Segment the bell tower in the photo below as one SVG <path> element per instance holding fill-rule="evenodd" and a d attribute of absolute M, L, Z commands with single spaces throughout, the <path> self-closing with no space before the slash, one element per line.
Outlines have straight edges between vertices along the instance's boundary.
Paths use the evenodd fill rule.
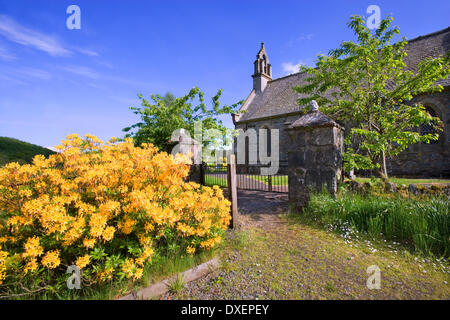
<path fill-rule="evenodd" d="M 259 51 L 256 56 L 256 59 L 254 63 L 254 74 L 252 75 L 253 79 L 253 89 L 258 93 L 264 91 L 268 81 L 272 80 L 272 71 L 267 54 L 265 50 L 264 43 L 261 43 L 261 47 Z"/>

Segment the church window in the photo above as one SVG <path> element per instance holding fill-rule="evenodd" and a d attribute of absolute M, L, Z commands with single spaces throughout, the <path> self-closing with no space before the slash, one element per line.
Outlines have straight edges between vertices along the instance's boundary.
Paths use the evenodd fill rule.
<path fill-rule="evenodd" d="M 436 129 L 432 124 L 428 124 L 424 123 L 419 126 L 419 131 L 421 135 L 432 134 L 438 133 Z M 437 117 L 437 114 L 435 110 L 429 107 L 426 107 L 426 111 L 433 117 Z M 435 144 L 439 141 L 436 140 L 432 140 L 434 141 L 430 141 L 429 144 Z"/>

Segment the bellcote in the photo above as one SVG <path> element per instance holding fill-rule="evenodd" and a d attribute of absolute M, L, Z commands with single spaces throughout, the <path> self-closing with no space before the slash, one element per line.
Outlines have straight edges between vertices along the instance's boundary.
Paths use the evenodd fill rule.
<path fill-rule="evenodd" d="M 252 75 L 253 79 L 253 88 L 256 92 L 260 92 L 264 91 L 268 81 L 272 80 L 272 69 L 263 43 L 261 43 L 261 47 L 259 51 L 256 56 L 256 59 L 254 63 L 254 74 Z"/>

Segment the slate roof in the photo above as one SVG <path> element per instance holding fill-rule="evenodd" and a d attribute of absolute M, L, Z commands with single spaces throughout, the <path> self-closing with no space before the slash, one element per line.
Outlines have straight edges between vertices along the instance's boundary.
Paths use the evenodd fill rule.
<path fill-rule="evenodd" d="M 297 73 L 269 81 L 263 92 L 259 93 L 252 91 L 240 110 L 246 110 L 248 111 L 235 117 L 236 123 L 283 115 L 298 112 L 305 106 L 297 106 L 297 100 L 302 96 L 292 90 L 292 86 L 304 85 L 308 83 L 304 80 L 310 76 L 303 73 Z M 416 71 L 418 63 L 427 57 L 434 57 L 442 56 L 450 51 L 450 26 L 448 28 L 410 40 L 405 48 L 408 55 L 404 60 L 410 70 Z M 448 79 L 437 82 L 445 87 L 450 85 L 450 78 L 446 78 Z"/>
<path fill-rule="evenodd" d="M 404 59 L 404 61 L 410 70 L 417 71 L 419 62 L 423 60 L 428 57 L 432 58 L 436 58 L 444 55 L 450 51 L 450 27 L 430 34 L 428 34 L 408 41 L 408 44 L 404 47 L 408 55 Z M 437 83 L 444 86 L 450 86 L 450 78 L 439 81 Z"/>

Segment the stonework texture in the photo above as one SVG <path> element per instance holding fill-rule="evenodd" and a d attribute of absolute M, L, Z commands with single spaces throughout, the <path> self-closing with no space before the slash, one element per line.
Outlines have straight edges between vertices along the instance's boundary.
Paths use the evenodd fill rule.
<path fill-rule="evenodd" d="M 414 102 L 418 102 L 425 106 L 435 111 L 436 115 L 440 118 L 444 125 L 444 129 L 440 134 L 439 141 L 429 144 L 423 143 L 412 145 L 406 150 L 395 158 L 389 159 L 388 166 L 389 173 L 395 176 L 432 177 L 437 177 L 450 178 L 450 90 L 448 89 L 442 92 L 423 96 L 415 97 Z"/>
<path fill-rule="evenodd" d="M 298 126 L 302 119 L 310 115 L 307 115 L 300 118 L 286 130 L 289 139 L 288 161 L 289 200 L 292 206 L 298 211 L 309 202 L 309 192 L 312 190 L 319 190 L 326 187 L 331 194 L 335 195 L 337 191 L 337 183 L 340 177 L 342 169 L 343 133 L 342 129 L 332 121 L 324 125 L 308 125 L 308 123 Z M 319 112 L 315 112 L 312 117 L 317 119 L 324 115 Z"/>

